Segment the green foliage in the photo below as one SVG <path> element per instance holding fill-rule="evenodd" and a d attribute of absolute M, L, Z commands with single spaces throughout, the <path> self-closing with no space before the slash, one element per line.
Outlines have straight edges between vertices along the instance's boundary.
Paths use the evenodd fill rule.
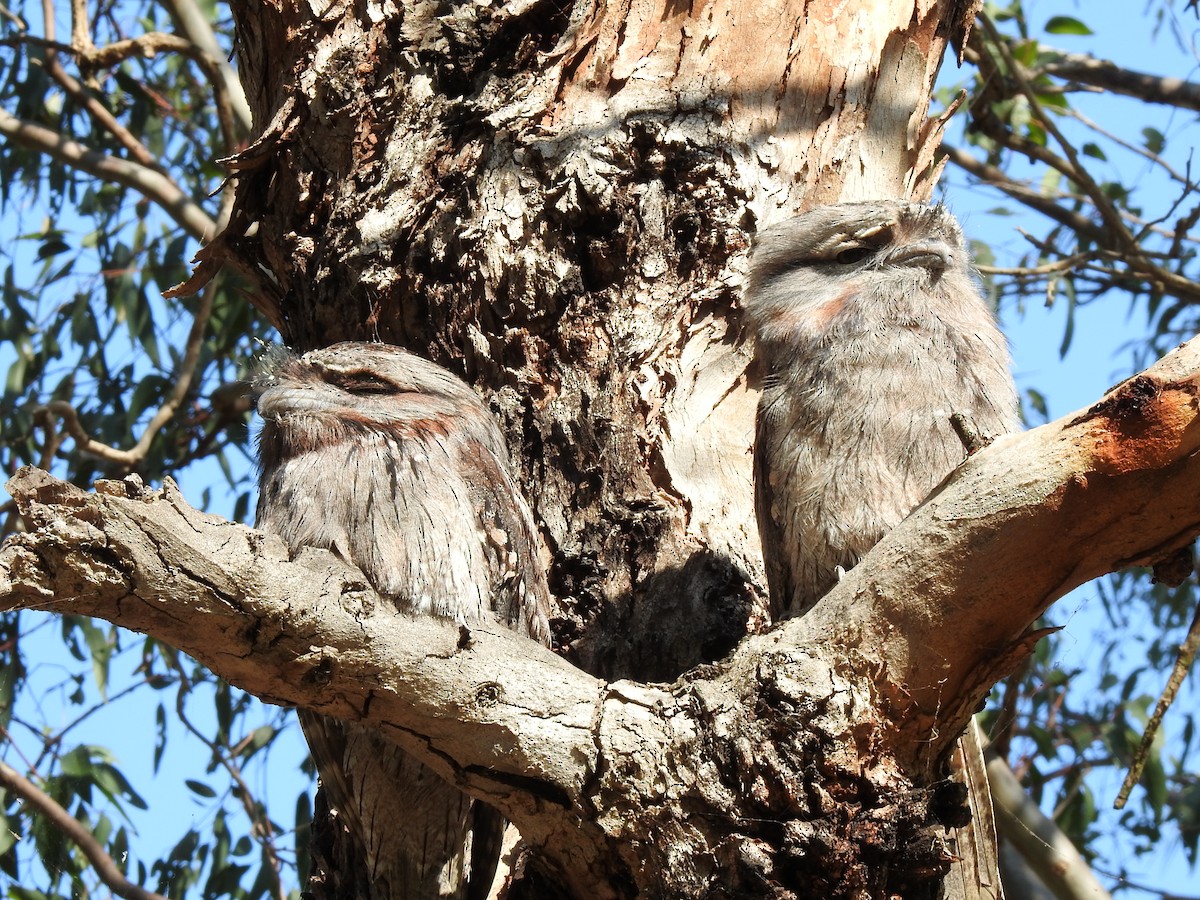
<path fill-rule="evenodd" d="M 1096 97 L 1107 86 L 1073 64 L 1094 33 L 1091 23 L 1072 15 L 1050 15 L 1039 27 L 1021 1 L 987 4 L 987 16 L 973 34 L 967 56 L 973 64 L 957 82 L 944 83 L 937 96 L 947 103 L 962 90 L 967 92 L 965 128 L 951 140 L 974 149 L 980 160 L 1004 172 L 1001 181 L 972 173 L 971 182 L 1008 196 L 1011 205 L 1032 205 L 1037 213 L 1025 215 L 1026 249 L 1008 265 L 1027 270 L 998 284 L 999 299 L 1019 302 L 1041 296 L 1052 304 L 1066 284 L 1072 285 L 1070 303 L 1086 306 L 1115 293 L 1114 301 L 1143 307 L 1152 336 L 1145 357 L 1154 357 L 1198 331 L 1197 240 L 1191 233 L 1199 209 L 1190 164 L 1195 137 L 1181 127 L 1179 113 L 1126 74 L 1113 81 L 1146 91 L 1157 106 L 1132 96 L 1106 95 L 1103 108 Z M 1151 4 L 1160 20 L 1184 41 L 1187 37 L 1167 4 Z M 1037 191 L 1040 203 L 1028 201 L 1028 190 Z M 1118 219 L 1123 223 L 1120 232 L 1111 224 Z"/>
<path fill-rule="evenodd" d="M 4 259 L 4 318 L 0 333 L 7 346 L 0 356 L 7 375 L 0 405 L 0 466 L 8 472 L 25 463 L 56 467 L 84 486 L 97 476 L 122 474 L 126 466 L 79 452 L 74 440 L 63 440 L 61 419 L 38 412 L 49 399 L 70 403 L 88 437 L 115 448 L 131 448 L 178 382 L 187 338 L 199 300 L 164 300 L 160 292 L 186 279 L 198 242 L 134 189 L 99 181 L 12 142 L 0 144 L 0 191 L 9 241 L 0 244 L 0 259 Z M 210 88 L 193 62 L 175 55 L 133 56 L 112 71 L 94 73 L 92 82 L 78 74 L 78 96 L 47 76 L 46 51 L 35 43 L 20 43 L 26 31 L 8 18 L 0 20 L 0 35 L 14 43 L 0 50 L 0 104 L 30 122 L 45 125 L 95 151 L 126 159 L 132 154 L 118 136 L 98 126 L 83 100 L 98 102 L 112 113 L 181 189 L 216 218 L 219 199 L 209 197 L 224 176 L 213 160 L 227 150 L 216 122 Z M 202 400 L 216 389 L 244 377 L 263 327 L 233 277 L 225 276 L 212 286 L 212 318 L 191 385 L 175 418 L 162 430 L 137 470 L 154 481 L 202 459 L 244 453 L 248 416 L 244 404 L 215 408 Z M 135 12 L 147 29 L 173 30 L 158 6 L 120 3 L 98 18 L 97 45 L 124 35 L 115 30 Z M 248 494 L 245 474 L 234 476 L 229 489 Z M 60 53 L 59 66 L 70 68 L 71 60 Z"/>
<path fill-rule="evenodd" d="M 1065 16 L 1053 16 L 1047 21 L 1044 29 L 1048 34 L 1069 35 L 1090 35 L 1094 33 L 1090 28 L 1081 21 L 1073 17 Z"/>
<path fill-rule="evenodd" d="M 1107 770 L 1121 777 L 1131 763 L 1148 718 L 1199 597 L 1192 582 L 1173 589 L 1160 585 L 1148 586 L 1145 572 L 1127 571 L 1094 584 L 1106 622 L 1092 634 L 1079 634 L 1080 624 L 1070 626 L 1067 633 L 1041 642 L 1025 670 L 1013 677 L 1003 694 L 1002 709 L 990 712 L 985 722 L 992 727 L 1004 718 L 1011 723 L 1003 734 L 995 734 L 1016 768 L 1027 772 L 1027 785 L 1041 807 L 1055 811 L 1057 824 L 1083 849 L 1097 845 L 1106 811 L 1115 794 L 1113 778 L 1098 778 Z M 1184 741 L 1155 740 L 1138 790 L 1120 818 L 1122 833 L 1106 835 L 1106 844 L 1117 843 L 1125 854 L 1146 855 L 1157 852 L 1167 837 L 1181 841 L 1193 865 L 1198 855 L 1195 817 L 1196 761 L 1191 737 L 1198 723 L 1197 710 L 1179 703 L 1170 711 L 1171 731 L 1190 736 Z M 1065 661 L 1075 643 L 1089 645 L 1086 668 Z M 1095 866 L 1103 872 L 1110 862 L 1097 855 Z M 1151 616 L 1150 628 L 1141 627 L 1141 616 Z M 1099 797 L 1092 784 L 1105 785 Z"/>
<path fill-rule="evenodd" d="M 937 96 L 947 103 L 965 89 L 964 111 L 948 131 L 947 143 L 969 152 L 969 159 L 951 155 L 952 196 L 976 198 L 980 207 L 1009 217 L 990 231 L 1005 243 L 983 247 L 978 232 L 973 248 L 986 285 L 1005 318 L 1045 304 L 1061 310 L 1060 356 L 1074 359 L 1094 354 L 1080 327 L 1089 307 L 1104 302 L 1110 329 L 1128 329 L 1132 368 L 1148 364 L 1200 330 L 1200 292 L 1195 225 L 1200 218 L 1200 199 L 1192 166 L 1193 116 L 1169 105 L 1108 92 L 1071 65 L 1079 54 L 1093 53 L 1104 26 L 1111 30 L 1115 18 L 1085 5 L 1054 4 L 1054 8 L 1017 1 L 989 3 L 967 50 L 968 67 L 945 78 Z M 1026 669 L 1013 676 L 989 721 L 1004 730 L 996 735 L 1002 753 L 1025 779 L 1032 795 L 1116 886 L 1127 876 L 1127 860 L 1164 857 L 1180 846 L 1193 867 L 1197 861 L 1196 704 L 1181 700 L 1170 710 L 1128 806 L 1118 814 L 1110 808 L 1167 678 L 1198 601 L 1194 577 L 1178 589 L 1152 583 L 1149 572 L 1128 571 L 1096 583 L 1050 610 L 1052 620 L 1068 623 L 1065 632 L 1043 640 Z M 1169 3 L 1150 3 L 1163 41 L 1190 46 L 1189 30 Z M 1052 384 L 1024 390 L 1026 421 L 1032 425 L 1051 416 L 1044 393 Z M 1149 73 L 1193 78 L 1186 49 L 1181 70 Z M 971 160 L 994 166 L 1003 177 L 983 177 Z M 1193 672 L 1182 696 L 1194 698 L 1198 686 Z M 1118 56 L 1113 62 L 1138 70 L 1141 66 Z M 1112 227 L 1119 218 L 1129 239 Z"/>
<path fill-rule="evenodd" d="M 37 695 L 37 706 L 18 700 L 19 709 L 70 718 L 56 729 L 17 716 L 8 730 L 9 747 L 37 773 L 38 787 L 87 827 L 134 882 L 177 898 L 199 891 L 203 896 L 244 898 L 273 897 L 297 883 L 292 852 L 281 850 L 287 830 L 274 823 L 251 785 L 262 782 L 272 768 L 279 769 L 278 752 L 292 753 L 292 768 L 303 754 L 286 710 L 271 711 L 161 644 L 121 636 L 131 649 L 111 645 L 110 637 L 118 634 L 76 617 L 60 626 L 82 658 L 79 669 L 64 674 L 58 665 L 48 681 L 40 665 L 25 673 L 21 655 L 8 655 L 0 674 L 27 680 L 19 696 Z M 38 888 L 51 896 L 84 896 L 98 889 L 92 870 L 75 845 L 9 791 L 0 803 L 4 826 L 0 833 L 0 883 L 9 890 Z M 120 722 L 129 735 L 98 734 L 125 747 L 146 746 L 156 771 L 162 759 L 171 760 L 168 773 L 154 781 L 153 794 L 138 786 L 151 776 L 105 745 L 77 738 L 101 709 L 110 721 Z M 35 653 L 54 646 L 53 618 L 26 616 L 22 643 Z M 104 699 L 91 667 L 92 645 L 107 646 L 108 674 L 121 691 Z M 175 778 L 190 798 L 191 815 L 180 815 L 180 800 L 164 809 L 160 792 Z M 146 691 L 169 692 L 174 698 L 172 714 L 161 704 L 147 703 Z M 162 858 L 144 858 L 138 847 L 162 845 Z M 174 829 L 186 829 L 171 845 L 164 842 Z M 305 789 L 308 781 L 291 776 L 288 781 Z"/>

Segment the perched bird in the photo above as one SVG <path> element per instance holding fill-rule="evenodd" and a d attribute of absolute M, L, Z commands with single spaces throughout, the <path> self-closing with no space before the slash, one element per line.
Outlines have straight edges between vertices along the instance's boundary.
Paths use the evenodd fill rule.
<path fill-rule="evenodd" d="M 1018 407 L 1006 342 L 974 281 L 959 225 L 946 208 L 899 201 L 877 201 L 818 207 L 758 235 L 743 307 L 765 373 L 757 420 L 755 451 L 756 510 L 774 614 L 803 615 L 853 566 L 963 461 L 966 451 L 950 420 L 959 413 L 982 435 L 996 436 L 1018 427 Z M 966 784 L 974 822 L 953 835 L 955 864 L 946 880 L 946 897 L 1001 897 L 995 877 L 996 840 L 984 758 L 974 722 L 957 746 L 952 775 Z"/>
<path fill-rule="evenodd" d="M 962 414 L 982 434 L 995 436 L 1018 427 L 1017 402 L 1006 343 L 972 277 L 960 227 L 945 208 L 892 200 L 818 207 L 758 235 L 743 307 L 765 374 L 757 421 L 755 449 L 756 511 L 775 615 L 802 615 L 887 532 L 900 522 L 965 458 L 964 446 L 951 425 L 951 415 Z"/>
<path fill-rule="evenodd" d="M 348 342 L 282 360 L 260 379 L 260 490 L 258 527 L 281 536 L 294 552 L 306 546 L 330 549 L 361 569 L 376 591 L 391 600 L 396 614 L 434 615 L 467 623 L 495 620 L 548 645 L 548 587 L 538 558 L 532 517 L 511 476 L 504 440 L 491 414 L 467 384 L 427 360 L 389 345 Z M 337 868 L 350 863 L 366 874 L 357 882 L 371 898 L 485 897 L 495 869 L 504 822 L 496 812 L 466 795 L 369 729 L 301 710 L 299 714 L 319 774 L 325 801 L 335 811 Z M 325 895 L 341 893 L 327 885 Z"/>

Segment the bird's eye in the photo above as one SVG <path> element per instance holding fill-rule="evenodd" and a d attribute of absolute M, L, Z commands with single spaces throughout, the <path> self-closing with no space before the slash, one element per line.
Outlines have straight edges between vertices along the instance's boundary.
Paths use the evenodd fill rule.
<path fill-rule="evenodd" d="M 868 246 L 859 245 L 853 246 L 839 252 L 835 257 L 836 262 L 840 264 L 852 264 L 865 260 L 876 252 L 876 249 Z"/>
<path fill-rule="evenodd" d="M 327 377 L 330 382 L 351 393 L 365 395 L 394 393 L 396 389 L 393 383 L 373 373 L 365 371 L 352 371 L 350 372 L 328 372 Z"/>

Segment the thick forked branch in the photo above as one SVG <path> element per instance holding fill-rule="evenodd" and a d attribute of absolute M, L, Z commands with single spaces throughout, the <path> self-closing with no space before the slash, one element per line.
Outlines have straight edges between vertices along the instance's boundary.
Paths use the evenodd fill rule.
<path fill-rule="evenodd" d="M 540 694 L 520 712 L 538 712 L 559 725 L 538 735 L 548 758 L 569 757 L 583 741 L 571 729 L 588 730 L 600 684 L 529 640 L 518 640 L 502 627 L 463 629 L 433 619 L 395 616 L 357 570 L 326 550 L 306 550 L 293 560 L 279 539 L 192 509 L 169 479 L 161 491 L 139 491 L 136 476 L 124 482 L 99 482 L 92 496 L 37 469 L 25 468 L 9 484 L 35 533 L 15 538 L 4 546 L 2 583 L 6 608 L 40 608 L 107 617 L 133 630 L 156 635 L 191 654 L 231 682 L 271 702 L 307 706 L 335 716 L 381 724 L 393 722 L 434 735 L 438 727 L 421 721 L 421 713 L 441 711 L 429 688 L 444 681 L 443 697 L 465 684 L 500 686 L 495 661 L 504 673 L 504 694 Z M 521 684 L 520 670 L 533 668 L 563 687 L 560 698 L 541 681 L 536 692 Z M 582 775 L 575 772 L 541 773 L 560 790 L 575 790 Z M 505 718 L 506 704 L 493 701 L 500 723 L 515 733 L 517 720 Z M 472 758 L 470 751 L 454 757 L 465 766 L 497 760 Z M 568 712 L 579 701 L 590 707 L 581 715 Z M 412 706 L 416 717 L 396 712 L 402 704 Z M 524 774 L 537 778 L 535 763 Z"/>
<path fill-rule="evenodd" d="M 1033 643 L 1028 627 L 1056 596 L 1106 571 L 1169 557 L 1200 533 L 1200 341 L 1193 341 L 1121 386 L 1089 410 L 984 448 L 883 542 L 806 617 L 745 641 L 726 662 L 694 671 L 671 687 L 600 682 L 504 628 L 472 627 L 395 615 L 352 568 L 327 552 L 305 551 L 292 561 L 278 540 L 190 509 L 170 483 L 161 491 L 139 492 L 133 482 L 103 482 L 94 496 L 28 469 L 8 485 L 33 531 L 10 540 L 0 555 L 0 608 L 43 608 L 96 615 L 172 642 L 232 682 L 262 697 L 376 725 L 389 737 L 508 814 L 555 869 L 596 884 L 634 884 L 661 896 L 696 896 L 712 886 L 713 872 L 677 865 L 680 859 L 722 859 L 719 869 L 743 873 L 770 839 L 789 878 L 814 877 L 866 833 L 880 797 L 903 797 L 911 831 L 898 828 L 889 884 L 939 863 L 913 853 L 938 815 L 936 789 L 916 805 L 921 786 L 936 788 L 938 761 L 980 699 Z M 849 816 L 833 811 L 813 778 L 838 779 L 839 803 L 853 795 Z M 873 767 L 864 773 L 857 745 L 871 741 Z M 787 823 L 782 832 L 755 828 L 770 817 Z M 685 882 L 663 885 L 664 870 Z"/>
<path fill-rule="evenodd" d="M 1038 636 L 1028 626 L 1055 600 L 1084 582 L 1119 569 L 1168 561 L 1194 541 L 1200 528 L 1200 339 L 1193 338 L 1141 374 L 1123 382 L 1093 407 L 1032 431 L 1003 438 L 962 465 L 932 497 L 881 542 L 808 618 L 851 658 L 869 650 L 878 654 L 862 664 L 880 666 L 892 717 L 907 736 L 898 749 L 934 759 L 947 739 L 957 735 L 990 686 L 1009 673 Z"/>

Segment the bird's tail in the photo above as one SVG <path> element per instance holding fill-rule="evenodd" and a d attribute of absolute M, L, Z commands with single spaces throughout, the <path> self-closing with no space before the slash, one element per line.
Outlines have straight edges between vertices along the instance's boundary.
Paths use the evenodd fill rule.
<path fill-rule="evenodd" d="M 302 711 L 299 716 L 321 779 L 326 821 L 314 823 L 314 869 L 309 888 L 316 900 L 340 900 L 348 896 L 378 900 L 471 900 L 486 895 L 499 857 L 504 821 L 499 814 L 468 796 L 370 729 Z M 339 883 L 343 889 L 329 890 Z"/>

